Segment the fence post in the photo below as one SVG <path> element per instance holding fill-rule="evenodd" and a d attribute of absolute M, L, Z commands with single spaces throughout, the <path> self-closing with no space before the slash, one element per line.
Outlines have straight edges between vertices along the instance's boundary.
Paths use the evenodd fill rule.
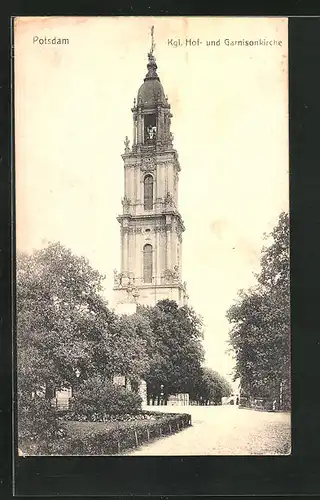
<path fill-rule="evenodd" d="M 149 428 L 147 428 L 147 436 L 148 442 L 150 439 L 150 435 Z"/>
<path fill-rule="evenodd" d="M 138 441 L 137 431 L 136 430 L 134 431 L 135 435 L 136 446 L 138 447 L 139 444 Z"/>
<path fill-rule="evenodd" d="M 118 448 L 118 452 L 119 454 L 121 450 L 120 441 L 117 442 Z"/>

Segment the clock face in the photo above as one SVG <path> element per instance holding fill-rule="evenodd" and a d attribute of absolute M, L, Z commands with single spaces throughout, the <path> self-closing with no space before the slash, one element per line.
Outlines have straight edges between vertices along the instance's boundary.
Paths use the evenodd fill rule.
<path fill-rule="evenodd" d="M 155 170 L 156 166 L 155 160 L 152 158 L 150 158 L 146 157 L 148 158 L 143 158 L 141 162 L 141 169 L 144 171 L 151 171 Z"/>

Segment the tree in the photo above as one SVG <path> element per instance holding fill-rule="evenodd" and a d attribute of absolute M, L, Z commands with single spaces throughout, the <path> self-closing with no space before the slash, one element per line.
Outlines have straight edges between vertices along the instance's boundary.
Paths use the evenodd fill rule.
<path fill-rule="evenodd" d="M 138 413 L 141 409 L 141 398 L 139 394 L 125 388 L 104 380 L 102 376 L 96 376 L 84 381 L 80 386 L 75 396 L 72 400 L 72 418 L 76 417 L 85 420 L 98 420 L 102 421 L 107 415 L 118 415 L 128 413 Z"/>
<path fill-rule="evenodd" d="M 113 375 L 124 372 L 128 377 L 136 377 L 146 370 L 147 364 L 145 343 L 136 332 L 145 325 L 132 319 L 119 317 L 109 309 L 101 295 L 103 276 L 91 267 L 86 259 L 73 255 L 71 251 L 58 243 L 53 243 L 46 248 L 36 251 L 31 255 L 19 254 L 17 260 L 17 323 L 18 365 L 18 390 L 27 393 L 40 391 L 45 387 L 47 397 L 52 399 L 54 389 L 69 386 L 75 387 L 84 380 L 99 374 L 107 380 L 112 379 Z M 76 370 L 79 370 L 80 376 L 78 381 Z"/>
<path fill-rule="evenodd" d="M 289 406 L 290 378 L 290 292 L 289 273 L 290 269 L 289 252 L 289 216 L 285 213 L 281 213 L 277 224 L 271 234 L 265 237 L 272 240 L 269 245 L 262 249 L 260 274 L 256 275 L 257 285 L 246 291 L 240 291 L 237 303 L 231 306 L 227 312 L 227 316 L 232 326 L 230 333 L 230 343 L 235 353 L 236 359 L 235 378 L 240 377 L 242 393 L 255 397 L 262 397 L 276 399 L 282 407 Z"/>
<path fill-rule="evenodd" d="M 209 369 L 207 369 L 212 379 L 215 385 L 215 393 L 213 398 L 213 402 L 221 404 L 222 398 L 225 397 L 229 397 L 232 393 L 232 387 L 228 380 L 217 372 Z"/>
<path fill-rule="evenodd" d="M 109 343 L 109 349 L 104 349 L 104 353 L 105 359 L 101 359 L 101 350 L 98 358 L 103 366 L 112 360 L 113 374 L 120 374 L 125 376 L 126 381 L 130 381 L 132 387 L 136 387 L 139 381 L 149 369 L 149 361 L 147 347 L 147 339 L 150 334 L 150 325 L 146 319 L 137 314 L 131 315 L 123 315 L 117 318 L 115 332 L 111 343 L 109 338 L 105 341 Z"/>
<path fill-rule="evenodd" d="M 148 392 L 152 399 L 158 398 L 163 391 L 165 401 L 171 393 L 188 392 L 192 389 L 194 382 L 198 375 L 203 358 L 202 333 L 202 321 L 195 311 L 187 306 L 181 307 L 174 301 L 166 299 L 160 301 L 153 307 L 139 307 L 137 313 L 146 318 L 150 325 L 150 330 L 143 329 L 147 334 L 147 345 L 149 360 L 149 368 L 145 375 L 148 386 Z"/>
<path fill-rule="evenodd" d="M 71 251 L 58 243 L 52 243 L 46 248 L 36 251 L 30 255 L 18 253 L 17 258 L 17 289 L 16 298 L 17 320 L 17 361 L 18 385 L 19 439 L 21 448 L 37 451 L 37 445 L 48 451 L 51 443 L 63 432 L 56 414 L 50 405 L 56 389 L 72 387 L 77 402 L 86 387 L 96 387 L 94 381 L 99 379 L 101 383 L 100 390 L 104 395 L 104 405 L 108 396 L 110 399 L 109 404 L 114 403 L 115 394 L 122 394 L 122 402 L 127 411 L 131 404 L 134 411 L 141 400 L 137 395 L 129 395 L 117 388 L 109 388 L 115 374 L 124 374 L 129 380 L 137 380 L 148 368 L 146 342 L 140 332 L 149 327 L 143 318 L 118 317 L 114 312 L 108 309 L 107 304 L 101 296 L 103 276 L 91 267 L 86 259 L 73 255 Z"/>
<path fill-rule="evenodd" d="M 190 395 L 192 400 L 205 405 L 213 401 L 216 404 L 220 404 L 223 397 L 227 397 L 232 393 L 232 388 L 229 382 L 222 376 L 217 372 L 207 367 L 202 367 L 200 377 L 195 385 L 193 390 Z"/>

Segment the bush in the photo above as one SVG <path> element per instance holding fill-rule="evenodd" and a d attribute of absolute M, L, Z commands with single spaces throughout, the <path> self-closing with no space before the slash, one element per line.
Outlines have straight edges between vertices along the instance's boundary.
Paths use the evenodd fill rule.
<path fill-rule="evenodd" d="M 53 446 L 51 454 L 62 455 L 115 455 L 140 445 L 150 440 L 158 439 L 162 436 L 177 432 L 191 425 L 191 416 L 188 414 L 160 414 L 158 418 L 150 420 L 144 420 L 128 422 L 121 422 L 116 426 L 109 428 L 106 424 L 106 429 L 101 432 L 101 428 L 96 431 L 92 430 L 92 425 L 88 432 L 82 433 L 81 436 L 69 433 L 67 437 L 56 442 Z"/>
<path fill-rule="evenodd" d="M 110 382 L 106 382 L 98 378 L 93 378 L 84 382 L 79 388 L 71 401 L 71 409 L 76 419 L 96 421 L 103 421 L 106 415 L 131 414 L 138 413 L 141 409 L 142 399 L 139 394 L 128 390 L 123 387 L 117 386 Z"/>
<path fill-rule="evenodd" d="M 106 413 L 94 413 L 89 416 L 77 413 L 79 412 L 66 410 L 64 412 L 60 412 L 61 419 L 65 421 L 84 422 L 105 422 L 103 423 L 112 422 L 125 422 L 141 420 L 153 420 L 158 418 L 162 418 L 163 414 L 159 412 L 155 412 L 141 411 L 133 413 L 110 414 Z"/>
<path fill-rule="evenodd" d="M 18 445 L 24 453 L 37 453 L 39 446 L 41 447 L 43 453 L 50 452 L 52 442 L 66 435 L 62 424 L 55 411 L 51 406 L 51 402 L 43 397 L 36 396 L 33 398 L 20 398 L 18 401 Z"/>

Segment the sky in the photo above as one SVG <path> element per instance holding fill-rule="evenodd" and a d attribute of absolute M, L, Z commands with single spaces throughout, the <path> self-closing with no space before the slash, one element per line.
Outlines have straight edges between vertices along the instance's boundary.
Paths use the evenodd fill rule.
<path fill-rule="evenodd" d="M 206 364 L 229 378 L 235 361 L 226 352 L 230 326 L 224 314 L 237 297 L 238 290 L 250 287 L 254 282 L 253 272 L 258 272 L 264 233 L 272 230 L 281 211 L 288 210 L 288 92 L 287 18 L 277 18 L 89 17 L 53 17 L 49 18 L 16 18 L 15 23 L 15 124 L 17 249 L 28 252 L 47 245 L 51 241 L 59 241 L 78 255 L 84 255 L 93 267 L 106 275 L 104 295 L 111 303 L 114 269 L 120 267 L 120 231 L 116 217 L 122 211 L 124 137 L 131 139 L 133 129 L 131 107 L 146 74 L 147 54 L 150 48 L 150 28 L 154 24 L 155 52 L 159 76 L 172 109 L 172 132 L 181 167 L 179 186 L 179 209 L 186 227 L 183 237 L 182 279 L 187 282 L 190 305 L 203 317 Z M 223 40 L 260 39 L 283 41 L 281 46 L 227 46 Z M 68 38 L 69 44 L 40 44 L 38 40 L 45 37 Z M 186 39 L 203 43 L 185 46 Z M 220 45 L 206 45 L 207 41 L 220 41 Z M 182 45 L 175 47 L 171 42 L 179 39 Z"/>

